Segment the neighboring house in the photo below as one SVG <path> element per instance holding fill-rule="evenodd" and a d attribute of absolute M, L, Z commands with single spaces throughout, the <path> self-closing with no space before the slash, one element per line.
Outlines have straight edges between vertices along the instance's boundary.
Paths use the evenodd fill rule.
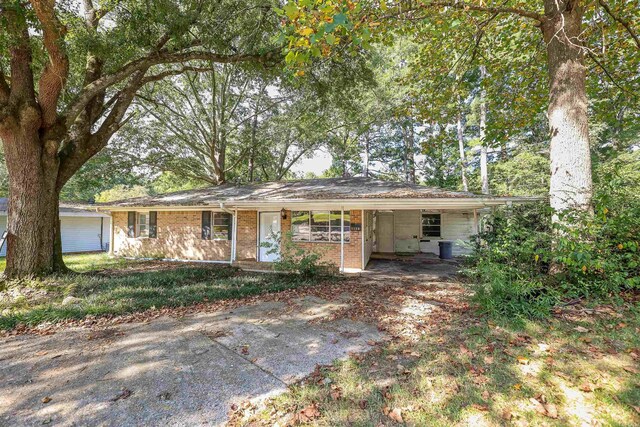
<path fill-rule="evenodd" d="M 77 204 L 61 203 L 59 211 L 61 226 L 62 249 L 64 253 L 73 253 L 99 251 L 108 249 L 110 235 L 110 215 L 94 210 L 89 210 L 87 206 Z M 7 228 L 7 198 L 0 198 L 0 237 Z M 0 251 L 0 256 L 6 256 L 6 242 Z"/>
<path fill-rule="evenodd" d="M 454 256 L 468 252 L 467 243 L 479 228 L 479 210 L 512 202 L 519 202 L 532 199 L 483 196 L 465 192 L 453 192 L 424 186 L 359 178 L 332 178 L 273 182 L 237 186 L 228 184 L 219 186 L 112 202 L 100 207 L 112 214 L 112 253 L 123 256 L 164 258 L 180 260 L 195 260 L 232 263 L 271 262 L 279 257 L 265 246 L 265 242 L 272 242 L 274 233 L 289 236 L 300 248 L 321 253 L 322 257 L 344 271 L 364 270 L 373 252 L 400 253 L 437 252 L 439 240 L 454 241 Z"/>

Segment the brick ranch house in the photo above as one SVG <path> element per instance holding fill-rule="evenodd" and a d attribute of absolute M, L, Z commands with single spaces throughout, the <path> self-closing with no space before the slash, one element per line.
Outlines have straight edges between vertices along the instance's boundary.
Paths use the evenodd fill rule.
<path fill-rule="evenodd" d="M 438 241 L 454 241 L 453 255 L 460 255 L 468 251 L 467 243 L 478 230 L 481 210 L 500 205 L 531 200 L 524 198 L 481 196 L 466 192 L 455 192 L 418 185 L 361 178 L 332 178 L 270 182 L 247 185 L 226 185 L 118 201 L 101 205 L 100 209 L 111 213 L 111 254 L 119 256 L 228 263 L 253 268 L 278 259 L 278 251 L 265 246 L 278 241 L 277 236 L 287 236 L 298 246 L 317 253 L 344 272 L 364 271 L 373 253 L 403 253 L 438 252 Z"/>

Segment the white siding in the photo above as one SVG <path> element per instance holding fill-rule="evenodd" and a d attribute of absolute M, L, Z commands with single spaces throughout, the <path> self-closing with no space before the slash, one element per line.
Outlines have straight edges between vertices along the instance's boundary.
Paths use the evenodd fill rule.
<path fill-rule="evenodd" d="M 103 249 L 100 246 L 101 217 L 65 216 L 61 216 L 62 248 L 63 252 L 82 252 L 99 251 Z M 102 222 L 103 244 L 104 246 L 109 240 L 110 217 L 104 217 Z M 0 237 L 6 228 L 7 217 L 4 215 L 0 215 Z M 0 256 L 6 256 L 6 242 L 0 252 Z"/>
<path fill-rule="evenodd" d="M 474 216 L 473 212 L 441 212 L 441 238 L 422 237 L 420 244 L 420 251 L 423 252 L 439 253 L 439 247 L 438 242 L 442 240 L 454 242 L 453 251 L 453 255 L 459 255 L 466 254 L 470 252 L 469 242 L 472 236 L 476 234 Z"/>
<path fill-rule="evenodd" d="M 0 238 L 5 231 L 7 226 L 7 216 L 5 215 L 0 215 Z M 6 256 L 6 242 L 5 242 L 0 251 L 0 256 Z"/>
<path fill-rule="evenodd" d="M 421 231 L 421 210 L 396 210 L 394 213 L 394 251 L 397 252 L 404 253 L 419 252 L 419 242 Z"/>

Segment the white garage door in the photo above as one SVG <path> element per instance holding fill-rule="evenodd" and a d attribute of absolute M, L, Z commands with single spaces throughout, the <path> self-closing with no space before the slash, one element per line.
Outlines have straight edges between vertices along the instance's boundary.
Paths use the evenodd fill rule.
<path fill-rule="evenodd" d="M 63 252 L 76 252 L 97 251 L 101 250 L 100 242 L 101 228 L 101 217 L 61 217 L 62 248 Z"/>
<path fill-rule="evenodd" d="M 101 217 L 66 217 L 61 217 L 62 245 L 63 252 L 78 252 L 99 251 L 103 249 L 100 247 Z M 103 227 L 103 239 L 102 244 L 105 245 L 109 240 L 109 218 L 104 218 L 102 223 Z M 7 216 L 0 216 L 0 237 L 6 229 Z M 6 256 L 6 241 L 0 252 L 0 256 Z"/>

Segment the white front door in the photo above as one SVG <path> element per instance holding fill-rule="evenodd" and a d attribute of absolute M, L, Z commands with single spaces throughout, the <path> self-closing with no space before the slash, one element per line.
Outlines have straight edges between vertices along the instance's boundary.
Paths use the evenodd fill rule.
<path fill-rule="evenodd" d="M 281 231 L 280 218 L 280 212 L 260 212 L 259 217 L 259 261 L 266 262 L 271 262 L 279 260 L 279 249 L 278 244 Z"/>

